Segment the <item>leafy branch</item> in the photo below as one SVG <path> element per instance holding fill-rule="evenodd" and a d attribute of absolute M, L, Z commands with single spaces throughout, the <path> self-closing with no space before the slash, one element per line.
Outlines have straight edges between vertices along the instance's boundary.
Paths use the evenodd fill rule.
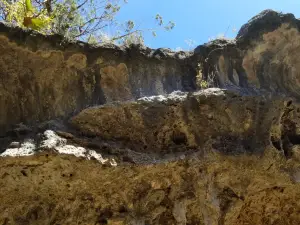
<path fill-rule="evenodd" d="M 142 36 L 145 31 L 150 31 L 156 37 L 156 33 L 155 29 L 136 29 L 134 21 L 130 20 L 121 24 L 116 20 L 116 16 L 122 8 L 123 4 L 127 4 L 128 0 L 44 0 L 18 0 L 14 1 L 8 0 L 0 0 L 0 17 L 1 19 L 15 24 L 19 26 L 33 29 L 43 33 L 49 34 L 54 33 L 62 35 L 69 39 L 92 40 L 95 42 L 104 42 L 103 34 L 107 33 L 107 28 L 109 27 L 116 31 L 116 34 L 109 38 L 111 42 L 114 42 L 127 39 L 136 36 Z M 165 24 L 161 15 L 157 14 L 155 17 L 158 27 L 162 28 L 167 31 L 172 30 L 176 24 L 171 21 Z"/>

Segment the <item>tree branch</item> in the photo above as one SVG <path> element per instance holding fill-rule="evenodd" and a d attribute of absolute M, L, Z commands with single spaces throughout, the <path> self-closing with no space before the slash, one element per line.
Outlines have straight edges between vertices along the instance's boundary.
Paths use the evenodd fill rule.
<path fill-rule="evenodd" d="M 113 38 L 112 41 L 118 40 L 130 35 L 138 32 L 143 32 L 143 30 L 136 30 L 131 32 L 130 32 L 126 34 L 119 36 Z"/>

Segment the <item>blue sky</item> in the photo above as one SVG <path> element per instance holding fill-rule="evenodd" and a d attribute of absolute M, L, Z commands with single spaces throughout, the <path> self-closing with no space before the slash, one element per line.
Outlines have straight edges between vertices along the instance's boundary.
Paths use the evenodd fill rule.
<path fill-rule="evenodd" d="M 185 41 L 190 39 L 196 42 L 197 45 L 208 42 L 209 38 L 215 37 L 219 34 L 227 32 L 226 37 L 235 37 L 236 33 L 232 32 L 233 28 L 238 29 L 253 16 L 265 9 L 271 9 L 287 13 L 293 13 L 298 19 L 300 16 L 300 0 L 250 0 L 246 1 L 240 0 L 155 0 L 128 0 L 128 4 L 124 5 L 117 18 L 122 21 L 131 19 L 135 21 L 137 26 L 142 29 L 151 28 L 155 28 L 154 17 L 157 13 L 161 14 L 165 21 L 171 20 L 176 23 L 176 27 L 171 32 L 159 31 L 156 38 L 152 37 L 150 32 L 145 34 L 145 44 L 153 48 L 166 47 L 174 49 L 178 47 L 185 49 L 189 48 Z"/>

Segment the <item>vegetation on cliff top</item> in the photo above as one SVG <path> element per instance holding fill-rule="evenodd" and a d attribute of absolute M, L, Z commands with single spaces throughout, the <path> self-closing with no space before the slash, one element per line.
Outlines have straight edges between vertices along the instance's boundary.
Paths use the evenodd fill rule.
<path fill-rule="evenodd" d="M 30 28 L 46 34 L 59 34 L 71 40 L 78 39 L 94 43 L 108 42 L 129 44 L 134 43 L 143 43 L 143 32 L 150 32 L 156 37 L 155 29 L 140 30 L 136 28 L 134 21 L 130 20 L 122 23 L 116 19 L 116 16 L 121 9 L 123 5 L 128 3 L 128 0 L 41 0 L 0 0 L 0 20 L 12 23 L 17 26 Z M 173 29 L 175 25 L 172 21 L 165 23 L 162 16 L 158 14 L 154 18 L 157 23 L 157 28 L 169 31 Z M 113 35 L 109 35 L 106 31 L 108 27 L 115 31 Z"/>

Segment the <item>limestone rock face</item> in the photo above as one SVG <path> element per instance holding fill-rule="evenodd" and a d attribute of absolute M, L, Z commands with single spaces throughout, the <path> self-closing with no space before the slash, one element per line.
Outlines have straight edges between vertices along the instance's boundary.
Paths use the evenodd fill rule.
<path fill-rule="evenodd" d="M 119 47 L 107 44 L 98 47 L 79 42 L 70 43 L 57 36 L 46 36 L 12 27 L 0 23 L 0 215 L 0 224 L 7 225 L 80 224 L 89 225 L 271 225 L 300 225 L 300 110 L 299 59 L 298 55 L 300 23 L 293 15 L 265 10 L 242 27 L 235 40 L 216 40 L 200 46 L 192 52 L 174 52 L 169 49 L 152 49 L 142 46 Z"/>
<path fill-rule="evenodd" d="M 296 146 L 300 143 L 300 104 L 296 103 L 289 99 L 280 97 L 265 98 L 261 96 L 251 95 L 246 96 L 236 92 L 214 88 L 196 92 L 192 94 L 176 93 L 166 96 L 146 97 L 135 102 L 89 108 L 84 110 L 71 119 L 71 124 L 83 134 L 89 136 L 95 136 L 104 140 L 115 140 L 122 143 L 122 145 L 139 152 L 154 152 L 164 154 L 168 153 L 194 151 L 201 149 L 213 149 L 226 154 L 257 153 L 262 153 L 266 147 L 273 146 L 288 157 L 292 155 Z"/>
<path fill-rule="evenodd" d="M 235 40 L 216 40 L 197 47 L 193 52 L 174 52 L 169 49 L 152 49 L 141 46 L 120 47 L 112 45 L 92 46 L 80 42 L 66 43 L 60 36 L 45 36 L 0 24 L 0 69 L 1 73 L 0 112 L 0 136 L 17 123 L 24 122 L 34 125 L 38 123 L 59 117 L 65 119 L 87 107 L 117 101 L 135 100 L 141 97 L 155 95 L 167 94 L 177 90 L 182 91 L 194 91 L 200 88 L 197 84 L 197 79 L 203 79 L 208 81 L 210 86 L 215 86 L 228 89 L 242 89 L 244 93 L 254 93 L 262 95 L 273 93 L 299 98 L 299 59 L 298 54 L 299 32 L 300 22 L 291 14 L 283 14 L 270 10 L 266 10 L 253 18 L 241 28 Z"/>
<path fill-rule="evenodd" d="M 259 225 L 278 224 L 298 224 L 300 205 L 299 164 L 284 161 L 277 153 L 269 150 L 262 157 L 250 156 L 222 156 L 215 154 L 205 158 L 152 165 L 105 167 L 96 161 L 91 161 L 66 155 L 40 154 L 33 156 L 17 158 L 0 158 L 0 183 L 1 189 L 0 220 L 1 224 L 35 225 L 48 224 L 64 224 L 68 225 L 79 224 L 97 225 L 108 224 L 118 225 L 123 224 L 133 225 L 138 224 L 202 224 L 214 224 L 238 225 L 255 224 Z"/>
<path fill-rule="evenodd" d="M 61 37 L 53 36 L 45 36 L 32 32 L 26 32 L 18 28 L 10 27 L 0 22 L 0 135 L 2 135 L 17 123 L 24 122 L 34 124 L 59 117 L 66 118 L 88 106 L 102 104 L 108 102 L 129 100 L 148 95 L 165 94 L 177 89 L 186 91 L 196 89 L 195 82 L 192 77 L 196 74 L 194 68 L 187 63 L 188 53 L 182 52 L 174 52 L 163 49 L 153 50 L 142 46 L 120 47 L 109 45 L 97 47 L 78 42 L 74 43 L 66 43 Z"/>
<path fill-rule="evenodd" d="M 300 25 L 299 21 L 291 14 L 283 14 L 270 10 L 266 10 L 254 17 L 246 24 L 242 27 L 234 41 L 216 40 L 196 48 L 192 57 L 195 62 L 200 63 L 201 75 L 206 79 L 210 80 L 215 85 L 225 88 L 243 88 L 244 92 L 249 92 L 262 94 L 267 93 L 279 93 L 288 96 L 299 98 L 299 82 L 300 76 L 298 71 L 299 61 L 298 51 L 300 34 L 299 33 Z"/>
<path fill-rule="evenodd" d="M 190 94 L 175 92 L 168 96 L 161 96 L 147 97 L 140 99 L 136 102 L 131 102 L 100 106 L 86 109 L 71 119 L 71 124 L 83 134 L 89 136 L 96 136 L 105 140 L 115 140 L 121 142 L 125 146 L 136 151 L 164 153 L 169 152 L 183 152 L 194 149 L 213 148 L 225 153 L 260 152 L 273 141 L 281 143 L 283 133 L 294 129 L 292 124 L 297 124 L 300 109 L 298 104 L 295 105 L 282 98 L 275 98 L 267 99 L 260 96 L 244 96 L 237 92 L 214 88 L 201 91 Z M 290 124 L 285 124 L 285 119 L 290 116 Z M 294 117 L 288 114 L 293 111 Z"/>

